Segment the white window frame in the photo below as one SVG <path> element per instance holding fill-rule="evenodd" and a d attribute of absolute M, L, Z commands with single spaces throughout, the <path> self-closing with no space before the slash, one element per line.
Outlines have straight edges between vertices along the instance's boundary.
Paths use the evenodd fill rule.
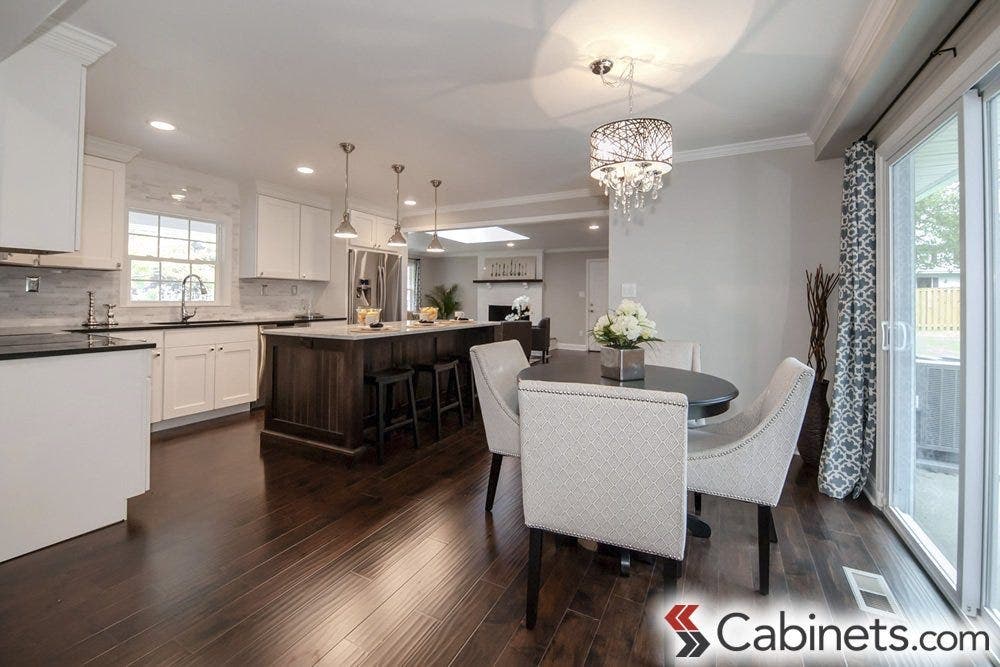
<path fill-rule="evenodd" d="M 160 210 L 138 206 L 126 205 L 125 237 L 123 244 L 124 254 L 120 292 L 120 308 L 175 308 L 180 306 L 181 301 L 131 301 L 131 262 L 133 258 L 128 252 L 128 214 L 132 211 L 152 215 L 186 219 L 193 221 L 215 224 L 218 228 L 216 250 L 216 298 L 213 302 L 199 301 L 191 301 L 193 307 L 210 309 L 230 306 L 231 300 L 233 271 L 231 258 L 232 226 L 230 221 L 222 216 L 207 216 L 195 215 L 187 211 Z M 165 259 L 157 256 L 156 261 Z"/>

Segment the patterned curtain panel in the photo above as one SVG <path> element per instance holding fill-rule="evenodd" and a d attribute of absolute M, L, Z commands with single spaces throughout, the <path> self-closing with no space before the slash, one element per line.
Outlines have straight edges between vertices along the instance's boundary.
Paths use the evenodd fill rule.
<path fill-rule="evenodd" d="M 836 498 L 858 497 L 866 483 L 875 442 L 876 274 L 875 147 L 870 141 L 856 141 L 846 152 L 841 234 L 840 269 L 842 277 L 838 305 L 839 310 L 833 397 L 830 420 L 820 464 L 819 487 L 823 493 Z"/>

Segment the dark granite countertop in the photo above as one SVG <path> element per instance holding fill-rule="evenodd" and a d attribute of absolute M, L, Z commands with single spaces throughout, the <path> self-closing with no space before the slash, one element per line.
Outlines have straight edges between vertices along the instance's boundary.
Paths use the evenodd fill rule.
<path fill-rule="evenodd" d="M 203 320 L 193 319 L 186 323 L 175 322 L 157 323 L 125 323 L 112 327 L 100 326 L 92 328 L 74 327 L 68 327 L 61 330 L 78 333 L 110 333 L 116 331 L 156 330 L 167 329 L 185 329 L 205 327 L 253 325 L 283 325 L 306 324 L 313 322 L 344 321 L 347 318 L 320 317 L 310 318 L 273 318 L 267 318 L 228 320 Z"/>
<path fill-rule="evenodd" d="M 151 343 L 119 339 L 105 335 L 84 334 L 67 332 L 57 333 L 22 333 L 0 334 L 0 361 L 4 360 L 117 351 L 142 349 L 156 347 Z"/>

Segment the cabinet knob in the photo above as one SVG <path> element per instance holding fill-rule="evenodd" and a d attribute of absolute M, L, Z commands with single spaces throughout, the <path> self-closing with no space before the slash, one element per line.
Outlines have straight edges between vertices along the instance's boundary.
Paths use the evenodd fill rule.
<path fill-rule="evenodd" d="M 259 272 L 259 276 L 263 278 L 264 272 Z"/>
<path fill-rule="evenodd" d="M 161 356 L 161 353 L 159 352 L 154 352 L 153 355 L 154 358 L 157 358 Z"/>
<path fill-rule="evenodd" d="M 116 262 L 116 268 L 120 268 L 122 267 L 122 263 L 120 262 Z"/>
<path fill-rule="evenodd" d="M 215 349 L 216 348 L 212 347 L 211 346 L 210 351 L 215 351 Z"/>
<path fill-rule="evenodd" d="M 219 346 L 219 351 L 222 351 L 223 350 L 223 346 Z"/>

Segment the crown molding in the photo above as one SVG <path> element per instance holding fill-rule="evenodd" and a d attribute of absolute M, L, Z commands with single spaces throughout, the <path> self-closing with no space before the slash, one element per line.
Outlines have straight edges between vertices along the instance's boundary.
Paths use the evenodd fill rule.
<path fill-rule="evenodd" d="M 90 155 L 124 163 L 128 163 L 140 153 L 142 149 L 119 143 L 88 134 L 85 138 L 84 153 Z"/>
<path fill-rule="evenodd" d="M 601 196 L 601 192 L 586 188 L 572 190 L 487 200 L 442 206 L 438 207 L 438 213 L 445 213 L 512 206 L 525 205 L 590 197 Z M 410 210 L 402 218 L 414 217 L 431 214 L 435 210 L 432 208 Z"/>
<path fill-rule="evenodd" d="M 689 162 L 724 157 L 807 146 L 812 146 L 813 142 L 806 133 L 790 135 L 737 143 L 708 147 L 685 151 L 674 152 L 674 162 Z"/>
<path fill-rule="evenodd" d="M 899 0 L 876 0 L 869 5 L 849 46 L 844 52 L 842 60 L 824 100 L 819 106 L 819 112 L 807 133 L 817 142 L 820 138 L 841 102 L 855 83 L 860 80 L 865 65 L 871 66 L 875 52 L 880 51 L 885 41 L 885 33 Z"/>
<path fill-rule="evenodd" d="M 582 253 L 587 252 L 603 252 L 607 253 L 610 248 L 606 245 L 602 246 L 585 246 L 550 249 L 543 249 L 544 254 Z"/>
<path fill-rule="evenodd" d="M 49 18 L 36 32 L 35 41 L 48 47 L 64 53 L 77 59 L 85 66 L 89 66 L 116 46 L 115 42 L 89 32 L 67 23 L 58 23 Z"/>

